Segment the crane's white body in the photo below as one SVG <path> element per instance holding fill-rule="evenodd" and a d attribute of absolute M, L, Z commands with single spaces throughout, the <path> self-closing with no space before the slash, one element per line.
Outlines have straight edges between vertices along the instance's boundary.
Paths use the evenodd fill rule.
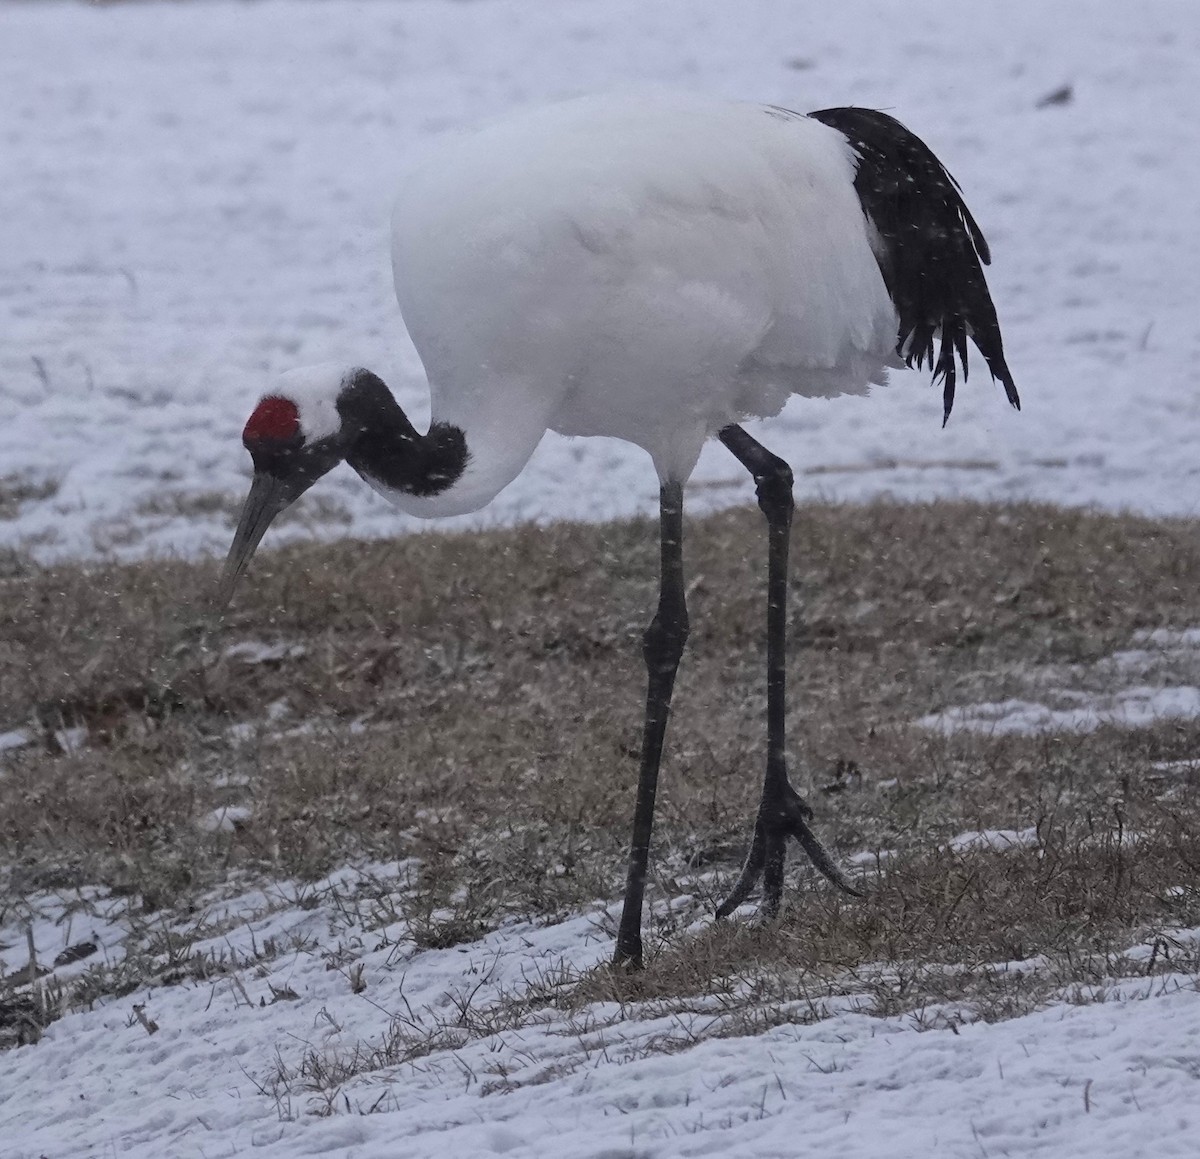
<path fill-rule="evenodd" d="M 400 309 L 430 381 L 433 418 L 464 430 L 470 457 L 462 477 L 446 492 L 423 498 L 379 488 L 407 511 L 430 516 L 467 512 L 483 506 L 521 470 L 545 431 L 622 438 L 649 451 L 661 479 L 682 482 L 691 473 L 704 440 L 729 423 L 777 414 L 792 392 L 816 397 L 865 392 L 896 360 L 897 316 L 872 249 L 872 230 L 853 187 L 856 159 L 845 136 L 817 121 L 758 105 L 658 90 L 588 97 L 523 113 L 482 129 L 441 139 L 413 162 L 395 203 L 392 258 Z"/>

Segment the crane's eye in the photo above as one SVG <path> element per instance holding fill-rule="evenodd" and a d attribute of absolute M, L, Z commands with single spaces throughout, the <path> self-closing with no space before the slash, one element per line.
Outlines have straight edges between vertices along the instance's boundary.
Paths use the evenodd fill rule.
<path fill-rule="evenodd" d="M 276 396 L 267 396 L 261 400 L 250 416 L 243 430 L 243 442 L 245 446 L 294 442 L 301 436 L 298 409 L 291 400 Z"/>

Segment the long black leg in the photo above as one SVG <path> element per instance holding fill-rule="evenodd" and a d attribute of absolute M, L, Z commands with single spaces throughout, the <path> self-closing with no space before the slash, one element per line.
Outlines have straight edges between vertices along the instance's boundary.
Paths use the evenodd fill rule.
<path fill-rule="evenodd" d="M 789 540 L 794 504 L 792 493 L 793 475 L 787 463 L 769 452 L 737 425 L 731 425 L 721 430 L 718 437 L 754 476 L 759 505 L 768 522 L 769 538 L 767 634 L 767 759 L 762 796 L 751 845 L 742 873 L 729 896 L 717 910 L 717 917 L 726 917 L 746 899 L 761 877 L 763 881 L 763 909 L 768 916 L 777 913 L 782 895 L 787 837 L 795 837 L 818 869 L 844 891 L 857 894 L 808 825 L 813 812 L 788 781 L 785 751 L 786 680 L 786 642 Z"/>
<path fill-rule="evenodd" d="M 661 556 L 660 598 L 656 614 L 643 636 L 643 653 L 649 675 L 639 779 L 636 800 L 625 898 L 615 952 L 615 963 L 637 969 L 643 965 L 641 922 L 659 767 L 676 671 L 689 632 L 682 564 L 682 484 L 665 483 L 660 492 Z"/>

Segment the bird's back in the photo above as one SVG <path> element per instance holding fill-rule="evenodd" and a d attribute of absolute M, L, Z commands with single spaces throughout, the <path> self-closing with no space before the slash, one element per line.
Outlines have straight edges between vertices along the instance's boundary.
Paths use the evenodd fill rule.
<path fill-rule="evenodd" d="M 843 135 L 816 121 L 759 106 L 651 90 L 564 102 L 442 140 L 417 160 L 400 190 L 395 209 L 393 257 L 401 309 L 443 412 L 478 404 L 483 395 L 517 379 L 549 400 L 547 424 L 566 433 L 615 435 L 644 445 L 657 459 L 693 456 L 704 436 L 741 417 L 777 413 L 791 391 L 819 395 L 863 390 L 895 361 L 896 315 L 871 247 L 861 205 L 854 191 L 855 160 Z"/>

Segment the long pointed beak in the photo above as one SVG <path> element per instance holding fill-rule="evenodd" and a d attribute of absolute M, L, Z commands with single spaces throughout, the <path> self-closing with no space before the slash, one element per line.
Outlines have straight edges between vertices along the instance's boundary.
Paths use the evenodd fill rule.
<path fill-rule="evenodd" d="M 222 613 L 229 604 L 235 585 L 244 571 L 273 519 L 297 497 L 296 489 L 287 482 L 264 472 L 255 472 L 252 485 L 244 504 L 237 529 L 229 551 L 214 606 L 214 612 Z"/>

